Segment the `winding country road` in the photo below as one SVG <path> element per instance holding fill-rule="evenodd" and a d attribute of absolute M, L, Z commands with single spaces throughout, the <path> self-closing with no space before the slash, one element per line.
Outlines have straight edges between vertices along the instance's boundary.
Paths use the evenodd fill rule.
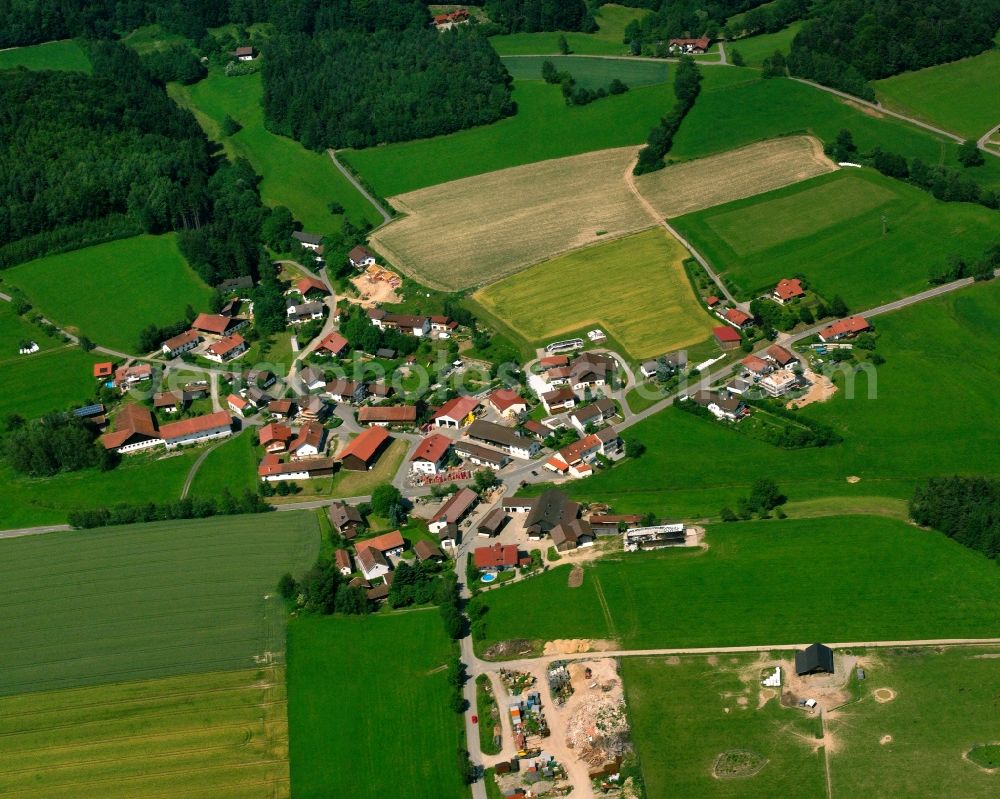
<path fill-rule="evenodd" d="M 382 216 L 383 220 L 379 227 L 388 223 L 392 220 L 392 216 L 357 179 L 350 170 L 349 170 L 337 159 L 335 150 L 329 148 L 327 151 L 335 166 L 354 187 L 377 211 Z"/>

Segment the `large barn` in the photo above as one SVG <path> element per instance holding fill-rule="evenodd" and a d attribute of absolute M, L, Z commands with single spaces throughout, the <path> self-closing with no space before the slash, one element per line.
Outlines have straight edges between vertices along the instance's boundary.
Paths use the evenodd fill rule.
<path fill-rule="evenodd" d="M 800 676 L 819 673 L 834 674 L 834 657 L 833 650 L 820 643 L 815 643 L 805 649 L 796 652 L 796 673 Z"/>

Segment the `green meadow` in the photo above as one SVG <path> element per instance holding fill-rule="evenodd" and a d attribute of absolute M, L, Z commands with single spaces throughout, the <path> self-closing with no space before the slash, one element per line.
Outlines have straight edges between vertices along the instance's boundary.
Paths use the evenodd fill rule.
<path fill-rule="evenodd" d="M 223 144 L 229 157 L 246 157 L 262 178 L 260 189 L 262 199 L 269 206 L 285 205 L 309 232 L 328 233 L 339 229 L 341 217 L 330 213 L 330 203 L 336 201 L 344 207 L 346 216 L 356 221 L 364 219 L 376 224 L 382 218 L 334 165 L 327 153 L 309 151 L 293 140 L 269 132 L 265 126 L 261 104 L 262 86 L 260 73 L 237 77 L 227 77 L 223 72 L 213 69 L 207 78 L 191 86 L 172 84 L 167 89 L 178 104 L 193 111 L 208 136 Z M 234 135 L 227 138 L 221 135 L 221 124 L 228 114 L 243 127 Z"/>
<path fill-rule="evenodd" d="M 542 64 L 550 60 L 558 71 L 571 73 L 578 86 L 594 90 L 602 87 L 606 88 L 616 78 L 632 88 L 663 83 L 668 79 L 670 66 L 667 62 L 661 61 L 597 58 L 578 56 L 551 55 L 547 56 L 507 56 L 502 59 L 507 69 L 516 80 L 541 80 Z"/>
<path fill-rule="evenodd" d="M 706 534 L 707 547 L 607 556 L 586 569 L 582 587 L 567 587 L 568 568 L 555 568 L 536 578 L 481 595 L 478 601 L 485 605 L 485 643 L 520 637 L 544 641 L 560 638 L 612 638 L 628 649 L 744 645 L 794 645 L 806 641 L 907 640 L 946 637 L 988 637 L 996 634 L 996 606 L 1000 596 L 995 563 L 936 532 L 920 529 L 896 520 L 869 516 L 847 516 L 800 520 L 773 520 L 711 525 Z M 525 608 L 545 608 L 544 612 L 526 613 Z"/>
<path fill-rule="evenodd" d="M 597 32 L 590 34 L 575 32 L 553 32 L 521 33 L 491 37 L 490 41 L 501 56 L 512 55 L 559 54 L 559 37 L 564 34 L 572 53 L 600 55 L 626 55 L 629 47 L 623 42 L 625 26 L 633 20 L 640 19 L 649 13 L 647 9 L 630 8 L 612 4 L 599 6 L 594 12 L 599 28 Z"/>
<path fill-rule="evenodd" d="M 877 81 L 873 85 L 880 103 L 890 109 L 915 117 L 974 140 L 1000 122 L 1000 92 L 995 90 L 1000 83 L 1000 50 L 994 49 L 976 56 L 959 60 Z"/>
<path fill-rule="evenodd" d="M 74 71 L 89 73 L 93 70 L 89 59 L 80 45 L 74 40 L 61 40 L 30 46 L 0 50 L 0 70 L 22 67 L 32 70 Z"/>
<path fill-rule="evenodd" d="M 796 709 L 782 707 L 773 699 L 761 707 L 757 706 L 759 687 L 756 680 L 741 681 L 741 674 L 757 673 L 753 666 L 756 655 L 720 655 L 709 662 L 705 657 L 657 658 L 622 658 L 621 667 L 633 736 L 649 799 L 665 799 L 676 796 L 735 798 L 793 796 L 797 799 L 827 799 L 823 767 L 823 752 L 808 745 L 819 729 L 819 720 Z M 720 753 L 735 751 L 751 752 L 767 762 L 754 776 L 727 779 L 714 776 L 713 768 Z"/>
<path fill-rule="evenodd" d="M 928 288 L 928 274 L 940 269 L 954 253 L 974 262 L 996 238 L 996 212 L 976 204 L 939 202 L 930 193 L 870 170 L 844 169 L 777 190 L 673 219 L 677 229 L 723 273 L 736 293 L 749 297 L 771 288 L 781 278 L 804 273 L 813 289 L 828 300 L 839 293 L 853 309 L 860 310 Z"/>
<path fill-rule="evenodd" d="M 0 580 L 6 588 L 0 600 L 0 634 L 6 642 L 0 656 L 0 695 L 231 669 L 244 669 L 281 660 L 284 643 L 285 606 L 274 590 L 278 579 L 286 571 L 301 573 L 314 563 L 320 545 L 316 517 L 311 513 L 278 513 L 164 522 L 31 536 L 0 541 Z"/>
<path fill-rule="evenodd" d="M 773 477 L 791 501 L 829 499 L 829 514 L 862 498 L 909 498 L 917 482 L 935 474 L 1000 474 L 1000 451 L 982 444 L 1000 384 L 1000 374 L 993 366 L 1000 358 L 1000 345 L 990 333 L 1000 322 L 1000 283 L 981 284 L 874 319 L 878 337 L 877 350 L 887 361 L 872 372 L 834 374 L 839 389 L 831 400 L 801 409 L 798 413 L 834 426 L 844 442 L 824 448 L 785 450 L 672 407 L 628 429 L 628 434 L 647 445 L 644 455 L 566 487 L 574 499 L 611 503 L 617 512 L 653 512 L 663 517 L 694 518 L 717 517 L 720 507 L 734 505 L 757 477 Z"/>
<path fill-rule="evenodd" d="M 922 799 L 929 796 L 960 796 L 964 799 L 985 799 L 996 795 L 997 774 L 995 764 L 992 773 L 965 758 L 973 748 L 998 741 L 996 700 L 997 666 L 1000 649 L 960 648 L 940 648 L 869 650 L 865 653 L 872 662 L 866 670 L 866 680 L 854 686 L 857 701 L 843 706 L 829 726 L 837 747 L 830 757 L 831 785 L 833 797 L 867 796 L 876 799 Z M 874 700 L 873 692 L 886 687 L 896 694 L 892 701 L 881 703 Z"/>
<path fill-rule="evenodd" d="M 299 799 L 325 799 L 333 795 L 370 799 L 393 796 L 427 799 L 462 796 L 467 790 L 459 779 L 457 749 L 465 744 L 460 716 L 449 707 L 451 691 L 444 669 L 455 645 L 445 636 L 439 613 L 431 609 L 363 617 L 303 617 L 292 620 L 288 629 L 288 709 L 292 795 Z"/>
<path fill-rule="evenodd" d="M 182 319 L 188 304 L 198 311 L 206 310 L 211 290 L 189 266 L 178 248 L 175 233 L 158 236 L 143 235 L 92 246 L 62 254 L 48 256 L 13 267 L 4 273 L 5 280 L 22 289 L 34 306 L 53 322 L 73 332 L 86 336 L 99 345 L 126 352 L 134 351 L 140 331 L 150 324 L 164 325 Z"/>
<path fill-rule="evenodd" d="M 720 70 L 705 69 L 702 90 L 694 107 L 686 117 L 674 140 L 669 158 L 685 160 L 734 149 L 754 142 L 789 134 L 812 133 L 825 142 L 832 142 L 841 129 L 850 129 L 860 151 L 868 151 L 876 146 L 911 157 L 918 157 L 930 164 L 943 164 L 956 169 L 963 169 L 957 160 L 958 144 L 904 122 L 863 110 L 827 92 L 787 78 L 759 79 L 722 86 L 707 79 Z M 967 173 L 985 185 L 1000 187 L 1000 159 L 988 159 L 987 164 Z M 750 70 L 738 70 L 743 75 Z"/>
<path fill-rule="evenodd" d="M 255 448 L 257 441 L 257 427 L 250 427 L 217 447 L 208 454 L 197 472 L 189 492 L 191 497 L 217 497 L 225 488 L 234 494 L 246 490 L 257 491 L 257 467 L 260 457 Z"/>
<path fill-rule="evenodd" d="M 676 101 L 669 83 L 635 88 L 622 95 L 604 98 L 582 107 L 568 107 L 562 97 L 560 87 L 533 80 L 519 80 L 514 83 L 513 99 L 517 104 L 517 114 L 493 124 L 438 137 L 359 150 L 344 151 L 342 155 L 382 196 L 391 196 L 444 182 L 518 165 L 608 148 L 638 144 L 645 141 L 651 128 Z M 704 69 L 705 86 L 726 86 L 757 79 L 754 70 L 733 68 L 720 69 Z"/>
<path fill-rule="evenodd" d="M 771 56 L 777 51 L 782 52 L 786 57 L 789 53 L 791 42 L 802 26 L 802 21 L 796 21 L 780 31 L 734 40 L 726 43 L 726 49 L 731 62 L 733 50 L 738 51 L 743 58 L 746 66 L 755 67 L 762 67 L 763 60 Z"/>

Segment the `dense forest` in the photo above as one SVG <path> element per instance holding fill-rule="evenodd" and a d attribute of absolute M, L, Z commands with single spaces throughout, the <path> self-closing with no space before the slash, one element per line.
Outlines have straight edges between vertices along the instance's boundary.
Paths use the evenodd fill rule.
<path fill-rule="evenodd" d="M 212 168 L 209 144 L 191 114 L 181 110 L 149 76 L 133 52 L 112 42 L 96 42 L 89 50 L 95 74 L 8 71 L 0 73 L 0 141 L 5 142 L 0 164 L 0 264 L 6 266 L 59 248 L 108 237 L 109 228 L 119 235 L 167 230 L 194 223 L 206 215 L 205 179 Z"/>
<path fill-rule="evenodd" d="M 487 0 L 484 4 L 485 10 L 491 22 L 503 33 L 550 31 L 575 31 L 592 32 L 597 29 L 597 25 L 585 0 Z"/>
<path fill-rule="evenodd" d="M 787 64 L 791 72 L 872 100 L 875 95 L 868 81 L 977 54 L 993 47 L 993 38 L 1000 26 L 1000 0 L 938 0 L 930 4 L 924 0 L 823 0 L 813 8 L 808 20 L 793 41 Z"/>
<path fill-rule="evenodd" d="M 956 477 L 931 478 L 927 483 L 918 486 L 909 504 L 910 515 L 916 523 L 934 528 L 968 547 L 981 552 L 991 558 L 996 558 L 1000 552 L 1000 480 L 981 477 Z"/>
<path fill-rule="evenodd" d="M 297 34 L 276 35 L 267 43 L 263 71 L 264 94 L 263 103 L 269 127 L 276 132 L 296 138 L 308 147 L 363 147 L 381 143 L 434 136 L 477 125 L 488 124 L 515 112 L 510 96 L 511 79 L 487 39 L 473 28 L 457 29 L 441 33 L 424 26 L 399 31 L 381 31 L 368 35 L 342 30 L 319 32 L 312 36 Z"/>
<path fill-rule="evenodd" d="M 186 257 L 207 282 L 213 284 L 225 278 L 256 273 L 261 257 L 260 230 L 269 212 L 262 207 L 257 190 L 259 179 L 245 160 L 231 164 L 213 154 L 213 148 L 191 114 L 177 106 L 131 50 L 115 42 L 99 41 L 87 44 L 94 75 L 13 70 L 0 73 L 0 140 L 6 144 L 0 155 L 0 268 L 55 252 L 145 232 L 181 231 L 179 242 Z"/>
<path fill-rule="evenodd" d="M 631 44 L 636 53 L 645 47 L 659 45 L 663 48 L 670 38 L 697 37 L 706 34 L 713 38 L 719 35 L 725 21 L 728 17 L 759 5 L 761 0 L 664 0 L 653 12 L 640 20 L 631 22 L 625 28 L 625 42 Z"/>

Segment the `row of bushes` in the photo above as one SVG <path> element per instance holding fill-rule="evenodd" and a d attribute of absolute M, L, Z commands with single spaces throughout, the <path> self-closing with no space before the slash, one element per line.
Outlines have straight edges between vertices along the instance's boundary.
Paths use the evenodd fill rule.
<path fill-rule="evenodd" d="M 689 57 L 682 57 L 676 72 L 674 82 L 674 92 L 678 103 L 661 119 L 659 124 L 651 130 L 645 147 L 640 151 L 634 174 L 638 175 L 659 170 L 665 167 L 664 157 L 672 147 L 672 141 L 684 118 L 693 106 L 700 91 L 701 74 L 694 60 Z"/>

